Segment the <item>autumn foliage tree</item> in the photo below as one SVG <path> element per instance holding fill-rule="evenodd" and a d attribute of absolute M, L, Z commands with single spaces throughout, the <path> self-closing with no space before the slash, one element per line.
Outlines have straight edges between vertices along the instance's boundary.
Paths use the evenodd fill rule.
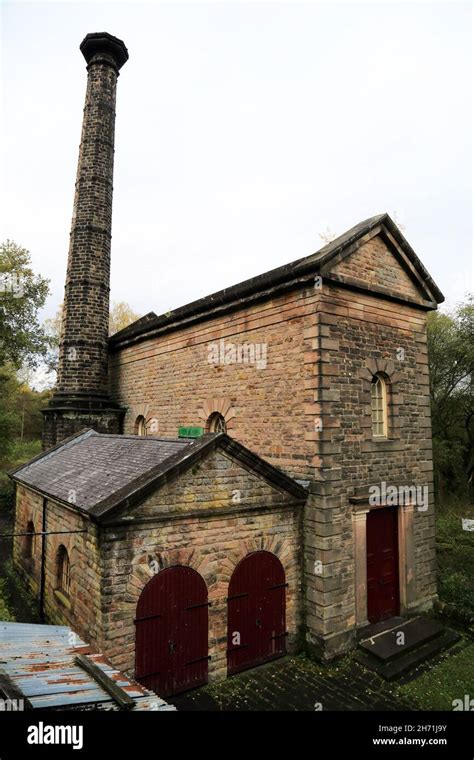
<path fill-rule="evenodd" d="M 472 295 L 452 312 L 432 312 L 428 318 L 428 338 L 435 484 L 439 500 L 452 495 L 466 496 L 469 492 L 473 496 L 474 458 L 474 300 Z"/>
<path fill-rule="evenodd" d="M 46 334 L 48 337 L 50 348 L 47 355 L 47 365 L 50 370 L 55 370 L 57 366 L 59 345 L 61 333 L 62 315 L 62 303 L 58 309 L 56 315 L 52 318 L 45 320 L 44 326 Z M 114 301 L 111 306 L 109 314 L 109 335 L 113 335 L 138 319 L 140 315 L 134 312 L 130 306 L 125 302 L 121 301 Z"/>

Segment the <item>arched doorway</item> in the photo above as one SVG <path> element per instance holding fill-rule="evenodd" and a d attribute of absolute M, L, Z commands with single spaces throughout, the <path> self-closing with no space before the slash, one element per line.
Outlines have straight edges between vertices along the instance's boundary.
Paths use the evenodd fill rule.
<path fill-rule="evenodd" d="M 274 554 L 266 551 L 257 551 L 248 555 L 237 565 L 230 580 L 228 598 L 228 674 L 231 675 L 284 655 L 286 651 L 285 607 L 286 593 L 285 573 L 282 564 Z"/>
<path fill-rule="evenodd" d="M 206 583 L 196 571 L 186 566 L 173 566 L 160 572 L 148 582 L 142 592 L 137 605 L 136 620 L 136 661 L 135 674 L 138 681 L 155 692 L 162 698 L 185 691 L 207 683 L 208 677 L 208 597 Z"/>

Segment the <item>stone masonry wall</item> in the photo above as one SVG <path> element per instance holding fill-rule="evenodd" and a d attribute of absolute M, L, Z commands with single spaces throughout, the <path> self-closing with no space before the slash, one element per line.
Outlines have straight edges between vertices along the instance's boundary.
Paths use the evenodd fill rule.
<path fill-rule="evenodd" d="M 129 407 L 125 420 L 125 432 L 134 432 L 137 415 L 157 420 L 156 433 L 175 436 L 179 425 L 204 423 L 212 411 L 220 411 L 227 421 L 229 434 L 290 475 L 313 480 L 312 495 L 305 510 L 305 585 L 307 622 L 312 641 L 336 652 L 350 645 L 355 629 L 354 549 L 351 496 L 375 483 L 399 481 L 429 487 L 430 503 L 427 513 L 415 512 L 415 600 L 411 609 L 429 607 L 435 596 L 434 528 L 429 390 L 426 341 L 426 312 L 408 303 L 398 303 L 380 295 L 358 292 L 324 280 L 321 290 L 308 286 L 242 309 L 237 312 L 168 333 L 117 351 L 111 358 L 111 391 L 113 398 Z M 337 265 L 335 275 L 382 287 L 394 294 L 424 301 L 381 237 L 371 237 L 357 251 Z M 208 364 L 208 346 L 221 340 L 234 343 L 266 343 L 267 361 L 265 370 L 239 364 Z M 389 376 L 390 432 L 388 441 L 376 441 L 371 438 L 370 378 L 379 370 Z M 314 574 L 315 562 L 322 561 L 323 575 Z"/>
<path fill-rule="evenodd" d="M 428 367 L 425 314 L 410 307 L 336 288 L 325 286 L 317 320 L 313 411 L 315 423 L 321 420 L 322 430 L 316 434 L 316 449 L 323 463 L 321 471 L 322 479 L 313 484 L 313 494 L 306 508 L 305 536 L 307 544 L 305 575 L 307 599 L 307 622 L 316 643 L 324 639 L 336 650 L 344 647 L 352 636 L 355 623 L 354 588 L 354 544 L 351 519 L 353 507 L 349 500 L 359 489 L 384 482 L 428 486 L 429 503 L 427 512 L 415 510 L 414 531 L 416 600 L 412 610 L 429 606 L 436 595 L 435 574 L 434 512 Z M 385 372 L 389 379 L 388 385 L 390 414 L 388 440 L 377 440 L 372 437 L 370 391 L 372 375 L 378 371 Z M 322 562 L 322 575 L 315 575 L 314 562 Z"/>
<path fill-rule="evenodd" d="M 136 433 L 135 420 L 140 415 L 157 420 L 156 434 L 175 437 L 181 425 L 204 425 L 212 411 L 220 411 L 226 419 L 229 434 L 274 465 L 295 475 L 308 476 L 313 472 L 314 445 L 307 436 L 305 404 L 311 401 L 311 392 L 307 387 L 310 371 L 304 355 L 311 352 L 311 339 L 305 338 L 305 327 L 309 325 L 316 307 L 317 293 L 310 287 L 208 322 L 180 330 L 156 339 L 138 344 L 110 357 L 111 395 L 114 400 L 129 407 L 124 422 L 124 433 Z M 218 346 L 221 339 L 225 345 L 266 345 L 266 367 L 259 369 L 255 364 L 235 363 L 209 363 L 208 358 L 213 346 Z"/>
<path fill-rule="evenodd" d="M 46 531 L 77 531 L 86 529 L 87 533 L 72 533 L 60 535 L 47 535 L 46 540 L 45 608 L 46 621 L 50 623 L 63 625 L 67 624 L 89 641 L 101 641 L 100 573 L 97 528 L 86 518 L 69 508 L 47 499 L 46 524 Z M 33 522 L 36 531 L 42 531 L 43 497 L 25 487 L 17 485 L 15 532 L 25 532 L 29 521 Z M 41 536 L 37 536 L 34 542 L 33 562 L 27 562 L 23 557 L 25 540 L 22 536 L 14 539 L 14 564 L 34 594 L 39 597 L 39 589 L 41 566 Z M 71 579 L 71 589 L 68 597 L 57 591 L 57 554 L 61 543 L 67 549 L 70 561 Z"/>
<path fill-rule="evenodd" d="M 256 478 L 225 455 L 219 452 L 167 485 L 132 512 L 135 518 L 134 524 L 108 527 L 103 543 L 104 575 L 103 600 L 103 614 L 105 637 L 101 644 L 104 653 L 115 666 L 130 672 L 134 671 L 135 629 L 133 621 L 139 596 L 155 570 L 178 564 L 188 565 L 201 574 L 207 584 L 211 605 L 209 609 L 209 680 L 226 677 L 227 617 L 226 600 L 230 578 L 238 562 L 251 552 L 262 549 L 274 553 L 283 565 L 288 585 L 286 596 L 287 644 L 290 651 L 294 650 L 302 617 L 301 573 L 302 551 L 301 523 L 302 505 L 288 506 L 289 497 Z M 140 523 L 140 518 L 154 518 L 155 520 Z M 236 491 L 241 495 L 240 504 L 235 501 Z"/>

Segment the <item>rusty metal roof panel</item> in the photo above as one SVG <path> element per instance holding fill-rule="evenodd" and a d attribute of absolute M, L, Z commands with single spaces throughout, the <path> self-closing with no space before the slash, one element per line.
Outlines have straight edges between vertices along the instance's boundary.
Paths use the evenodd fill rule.
<path fill-rule="evenodd" d="M 111 666 L 102 654 L 91 652 L 90 646 L 66 626 L 61 626 L 0 622 L 0 674 L 7 678 L 31 704 L 34 709 L 79 709 L 118 710 L 119 706 L 112 696 L 98 681 L 75 662 L 75 657 L 80 654 L 84 655 L 130 697 L 134 700 L 133 710 L 175 710 L 156 695 Z"/>

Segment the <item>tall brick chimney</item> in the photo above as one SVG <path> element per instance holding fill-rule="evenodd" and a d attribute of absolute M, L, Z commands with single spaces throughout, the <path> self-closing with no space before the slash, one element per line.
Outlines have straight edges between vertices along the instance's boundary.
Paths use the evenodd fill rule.
<path fill-rule="evenodd" d="M 88 77 L 76 180 L 60 343 L 57 387 L 47 409 L 43 411 L 43 448 L 48 448 L 85 427 L 92 427 L 100 432 L 119 433 L 123 411 L 109 399 L 107 343 L 108 334 L 114 149 L 116 86 L 120 69 L 128 59 L 128 52 L 123 42 L 107 33 L 87 34 L 79 47 L 87 63 Z"/>

